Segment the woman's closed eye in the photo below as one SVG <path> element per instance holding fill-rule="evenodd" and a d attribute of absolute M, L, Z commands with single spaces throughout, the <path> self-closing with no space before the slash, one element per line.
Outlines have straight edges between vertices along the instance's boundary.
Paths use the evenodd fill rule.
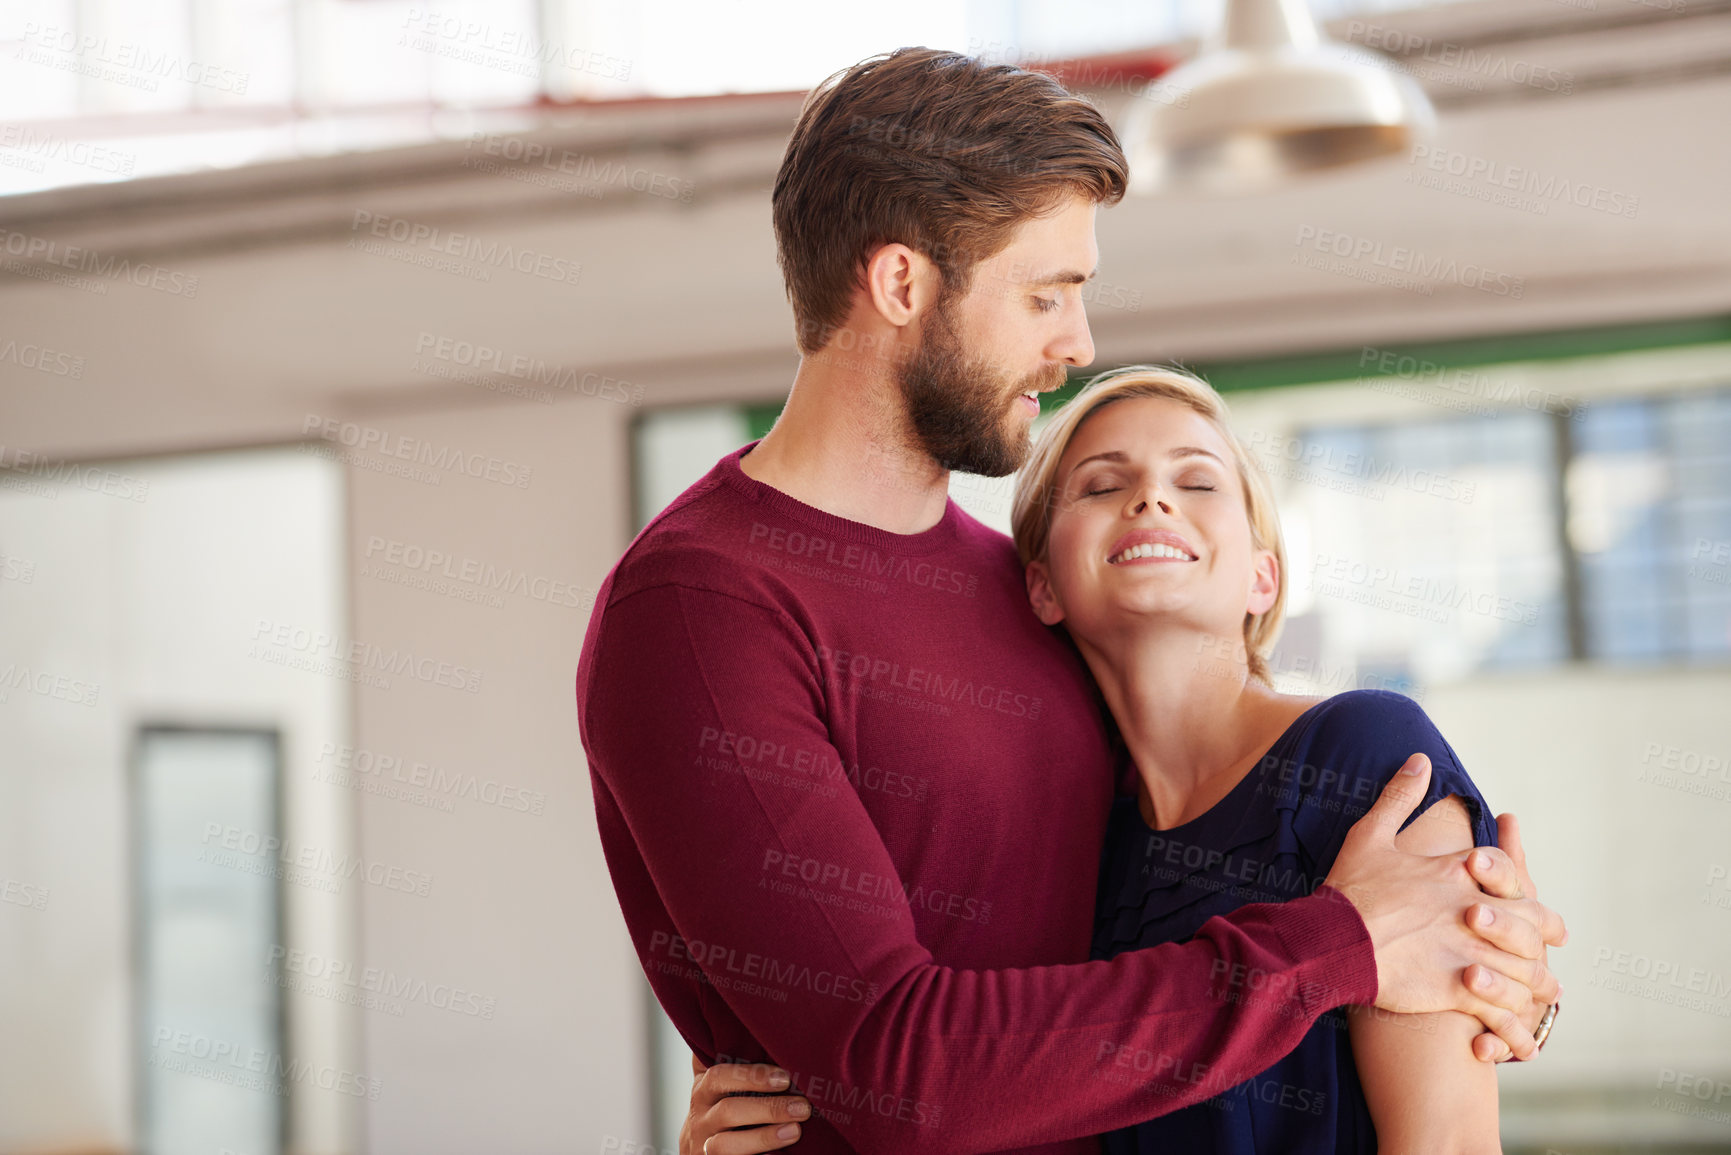
<path fill-rule="evenodd" d="M 1175 483 L 1177 488 L 1190 491 L 1203 492 L 1212 492 L 1218 488 L 1217 479 L 1214 473 L 1206 468 L 1189 469 L 1179 476 Z"/>

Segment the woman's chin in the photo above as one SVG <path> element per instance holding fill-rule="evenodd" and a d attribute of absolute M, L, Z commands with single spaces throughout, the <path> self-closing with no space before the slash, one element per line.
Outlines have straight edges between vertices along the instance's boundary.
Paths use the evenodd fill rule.
<path fill-rule="evenodd" d="M 1231 632 L 1233 622 L 1209 622 L 1199 614 L 1193 599 L 1179 594 L 1147 590 L 1119 591 L 1102 602 L 1072 610 L 1067 607 L 1065 621 L 1074 634 L 1081 637 L 1108 637 L 1130 632 L 1155 635 L 1171 631 L 1194 633 Z"/>

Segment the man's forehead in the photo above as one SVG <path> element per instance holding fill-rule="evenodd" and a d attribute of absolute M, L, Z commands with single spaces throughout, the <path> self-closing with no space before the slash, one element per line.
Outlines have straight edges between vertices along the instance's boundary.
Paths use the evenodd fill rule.
<path fill-rule="evenodd" d="M 1084 215 L 1072 211 L 1032 219 L 1019 226 L 1008 244 L 990 260 L 1007 279 L 1034 285 L 1081 284 L 1097 274 L 1098 250 L 1094 235 L 1092 205 L 1087 205 L 1088 212 Z"/>

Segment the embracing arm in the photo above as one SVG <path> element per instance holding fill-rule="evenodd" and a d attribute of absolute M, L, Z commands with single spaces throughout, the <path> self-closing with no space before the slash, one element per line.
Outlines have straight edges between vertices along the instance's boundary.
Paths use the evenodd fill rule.
<path fill-rule="evenodd" d="M 1482 1155 L 1500 1151 L 1496 1067 L 1475 1058 L 1470 1044 L 1481 1028 L 1478 1020 L 1458 1012 L 1406 1015 L 1355 1007 L 1349 1013 L 1349 1031 L 1359 1076 L 1376 1129 L 1379 1150 L 1394 1155 L 1423 1151 L 1443 1155 Z M 1467 810 L 1458 797 L 1451 796 L 1433 805 L 1395 838 L 1397 847 L 1426 856 L 1459 855 L 1475 845 Z"/>
<path fill-rule="evenodd" d="M 916 937 L 909 911 L 861 912 L 801 885 L 772 886 L 788 861 L 902 885 L 897 866 L 862 801 L 842 779 L 830 793 L 791 789 L 763 777 L 705 764 L 717 734 L 749 736 L 757 747 L 842 765 L 823 719 L 826 689 L 808 639 L 784 613 L 718 591 L 666 584 L 613 600 L 585 648 L 579 700 L 602 842 L 640 959 L 662 1002 L 689 1005 L 693 974 L 714 1015 L 675 1017 L 703 1060 L 755 1046 L 795 1074 L 797 1088 L 860 1152 L 982 1152 L 1101 1133 L 1198 1101 L 1253 1074 L 1295 1046 L 1322 1010 L 1386 996 L 1403 1009 L 1466 1009 L 1486 1020 L 1497 1018 L 1495 1003 L 1461 986 L 1461 970 L 1474 961 L 1507 973 L 1532 971 L 1467 928 L 1462 912 L 1478 891 L 1456 862 L 1453 873 L 1393 847 L 1393 832 L 1424 791 L 1394 791 L 1366 820 L 1354 901 L 1364 920 L 1333 890 L 1279 905 L 1252 905 L 1206 923 L 1193 939 L 1066 966 L 965 970 L 939 965 Z M 1391 950 L 1365 928 L 1371 921 L 1399 940 Z M 1430 917 L 1384 916 L 1417 906 Z"/>
<path fill-rule="evenodd" d="M 919 879 L 905 879 L 861 798 L 842 774 L 823 779 L 832 789 L 812 790 L 755 766 L 845 766 L 825 723 L 827 687 L 807 636 L 783 612 L 723 592 L 662 584 L 612 601 L 585 646 L 579 704 L 601 839 L 628 927 L 648 979 L 701 1060 L 769 1058 L 788 1069 L 817 1112 L 805 1128 L 834 1127 L 857 1152 L 983 1152 L 1098 1134 L 1204 1098 L 1262 1069 L 1297 1043 L 1322 1010 L 1375 996 L 1375 959 L 1360 917 L 1337 894 L 1314 895 L 1289 904 L 1248 907 L 1209 924 L 1194 940 L 1071 965 L 972 970 L 940 965 L 917 937 L 908 905 L 826 902 L 823 873 L 870 880 L 869 892 L 894 895 Z M 740 736 L 772 756 L 753 765 L 737 754 L 717 765 L 718 735 Z M 812 867 L 789 878 L 786 863 Z M 1255 976 L 1254 991 L 1230 976 Z"/>

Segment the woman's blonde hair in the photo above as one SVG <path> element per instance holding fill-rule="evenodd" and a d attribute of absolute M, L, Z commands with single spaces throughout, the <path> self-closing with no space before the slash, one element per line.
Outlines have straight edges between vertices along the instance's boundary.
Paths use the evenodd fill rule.
<path fill-rule="evenodd" d="M 1256 461 L 1230 427 L 1228 411 L 1220 395 L 1203 380 L 1181 369 L 1151 366 L 1130 366 L 1099 375 L 1057 412 L 1035 440 L 1030 459 L 1018 476 L 1012 507 L 1013 537 L 1023 565 L 1046 559 L 1054 505 L 1061 497 L 1056 475 L 1062 458 L 1085 420 L 1107 405 L 1130 398 L 1157 398 L 1179 401 L 1213 423 L 1231 448 L 1244 494 L 1253 547 L 1273 552 L 1278 566 L 1278 586 L 1274 603 L 1265 613 L 1244 615 L 1243 632 L 1249 675 L 1269 684 L 1267 659 L 1282 626 L 1286 596 L 1286 560 L 1276 507 L 1268 483 Z"/>

